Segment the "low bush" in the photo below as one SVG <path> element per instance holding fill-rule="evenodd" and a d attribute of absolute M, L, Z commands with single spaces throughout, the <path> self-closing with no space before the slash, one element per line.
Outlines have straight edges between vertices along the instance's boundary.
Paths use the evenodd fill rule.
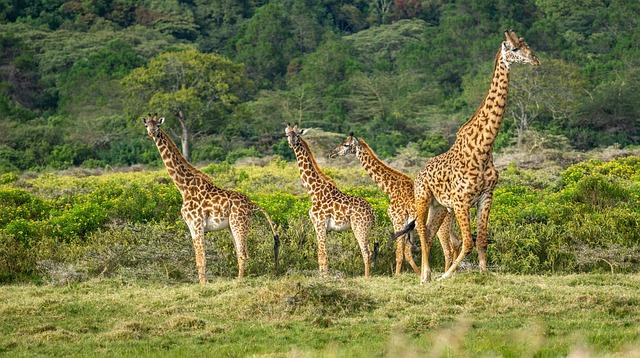
<path fill-rule="evenodd" d="M 195 280 L 195 268 L 190 236 L 180 216 L 181 196 L 164 170 L 102 174 L 95 171 L 75 171 L 75 176 L 60 174 L 44 174 L 33 176 L 4 175 L 7 179 L 0 187 L 0 281 L 29 278 L 45 278 L 52 282 L 104 274 L 130 275 L 157 280 Z M 640 159 L 629 157 L 606 162 L 591 161 L 577 164 L 553 175 L 546 171 L 538 178 L 535 171 L 507 167 L 504 179 L 495 191 L 490 224 L 489 263 L 494 270 L 522 273 L 594 271 L 637 271 L 640 264 L 632 254 L 640 249 Z M 308 218 L 310 199 L 300 184 L 296 165 L 277 159 L 264 166 L 233 166 L 227 163 L 209 165 L 204 169 L 218 186 L 239 190 L 268 212 L 278 226 L 281 241 L 279 274 L 314 272 L 318 269 L 315 232 Z M 394 264 L 394 249 L 388 242 L 391 226 L 386 214 L 388 199 L 359 168 L 331 168 L 327 171 L 347 194 L 364 197 L 373 207 L 377 218 L 370 239 L 378 248 L 373 274 L 391 274 Z M 330 269 L 341 275 L 362 275 L 363 266 L 359 248 L 351 232 L 332 233 L 328 237 L 328 252 Z M 266 221 L 256 213 L 249 238 L 249 275 L 274 274 L 272 233 Z M 233 243 L 228 231 L 207 233 L 208 275 L 232 277 L 238 272 Z M 443 260 L 438 241 L 434 240 L 431 260 L 436 270 L 442 267 Z M 68 276 L 62 273 L 67 269 L 78 273 Z"/>

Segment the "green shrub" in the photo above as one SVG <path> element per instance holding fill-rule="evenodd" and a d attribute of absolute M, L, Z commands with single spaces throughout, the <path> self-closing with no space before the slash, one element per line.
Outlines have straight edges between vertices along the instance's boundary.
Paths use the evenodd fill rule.
<path fill-rule="evenodd" d="M 625 202 L 630 194 L 618 183 L 611 178 L 608 178 L 601 174 L 595 174 L 581 178 L 574 184 L 575 188 L 569 192 L 572 201 L 588 205 L 597 208 L 603 208 L 615 206 Z"/>
<path fill-rule="evenodd" d="M 14 220 L 20 219 L 25 220 L 39 220 L 47 216 L 52 206 L 46 201 L 24 190 L 8 187 L 0 187 L 0 211 L 2 214 L 0 217 L 0 228 L 5 226 Z"/>
<path fill-rule="evenodd" d="M 84 203 L 75 205 L 68 210 L 63 211 L 58 215 L 53 216 L 48 222 L 49 235 L 67 242 L 72 241 L 77 238 L 83 238 L 89 233 L 101 227 L 106 221 L 108 217 L 107 211 L 102 207 L 95 203 Z"/>
<path fill-rule="evenodd" d="M 282 192 L 276 192 L 274 193 L 260 193 L 252 195 L 251 197 L 254 202 L 269 213 L 272 218 L 277 224 L 286 226 L 293 218 L 308 218 L 308 212 L 311 206 L 309 198 L 301 198 L 293 194 Z"/>
<path fill-rule="evenodd" d="M 259 157 L 260 153 L 253 147 L 249 147 L 247 148 L 241 148 L 235 149 L 227 153 L 225 160 L 226 162 L 231 163 L 235 163 L 238 159 L 246 157 Z"/>
<path fill-rule="evenodd" d="M 21 240 L 17 240 L 13 235 L 0 229 L 0 283 L 11 282 L 23 278 L 27 278 L 34 273 L 37 259 L 32 248 Z"/>
<path fill-rule="evenodd" d="M 108 165 L 105 161 L 91 158 L 91 159 L 84 160 L 81 165 L 82 167 L 87 168 L 103 168 Z"/>
<path fill-rule="evenodd" d="M 0 254 L 0 278 L 6 280 L 56 275 L 65 278 L 106 273 L 161 280 L 196 281 L 193 250 L 187 228 L 180 217 L 181 195 L 164 171 L 97 174 L 86 170 L 77 172 L 85 176 L 44 174 L 34 177 L 24 176 L 0 187 Z M 490 223 L 489 263 L 496 270 L 521 273 L 564 272 L 613 270 L 617 272 L 637 271 L 640 263 L 632 254 L 640 249 L 640 190 L 637 159 L 623 158 L 614 161 L 580 163 L 554 175 L 562 180 L 536 180 L 534 171 L 511 168 L 506 170 L 508 179 L 495 190 Z M 266 166 L 234 166 L 228 163 L 212 164 L 203 169 L 217 185 L 246 193 L 254 202 L 266 210 L 278 225 L 281 239 L 280 275 L 289 272 L 314 273 L 318 270 L 315 231 L 308 217 L 310 199 L 299 183 L 299 175 L 295 164 L 278 160 Z M 394 267 L 394 247 L 387 245 L 391 227 L 386 214 L 388 199 L 363 173 L 352 169 L 328 168 L 346 193 L 365 198 L 374 208 L 377 219 L 370 237 L 371 249 L 376 242 L 380 245 L 373 273 L 389 275 Z M 268 223 L 257 213 L 252 221 L 248 244 L 250 257 L 247 270 L 250 275 L 272 274 L 273 270 L 273 238 Z M 363 267 L 359 248 L 351 232 L 336 233 L 330 232 L 327 239 L 330 270 L 343 275 L 361 275 Z M 232 277 L 238 272 L 232 237 L 227 230 L 207 234 L 207 261 L 209 276 Z M 433 241 L 431 259 L 432 265 L 436 271 L 444 266 L 438 240 Z M 475 254 L 467 259 L 474 263 Z"/>
<path fill-rule="evenodd" d="M 8 173 L 0 174 L 0 185 L 3 184 L 9 184 L 14 182 L 18 180 L 19 177 L 18 176 L 15 172 L 10 172 Z M 1 169 L 0 171 L 1 173 Z"/>

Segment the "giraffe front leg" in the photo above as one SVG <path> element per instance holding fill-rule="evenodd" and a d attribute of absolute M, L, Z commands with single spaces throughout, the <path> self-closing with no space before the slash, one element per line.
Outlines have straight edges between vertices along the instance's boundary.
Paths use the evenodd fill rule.
<path fill-rule="evenodd" d="M 317 250 L 319 270 L 321 276 L 328 276 L 328 262 L 326 250 L 326 237 L 327 233 L 325 220 L 317 219 L 312 219 L 316 233 L 317 246 Z"/>
<path fill-rule="evenodd" d="M 479 203 L 478 214 L 477 236 L 476 245 L 478 252 L 479 265 L 481 271 L 487 271 L 487 257 L 486 253 L 488 244 L 488 226 L 490 210 L 492 202 L 492 193 L 490 192 L 484 194 Z"/>
<path fill-rule="evenodd" d="M 469 205 L 458 205 L 454 207 L 455 214 L 462 236 L 463 241 L 461 250 L 454 262 L 440 279 L 445 279 L 450 277 L 456 270 L 460 263 L 471 251 L 473 247 L 473 242 L 470 230 L 469 213 Z"/>
<path fill-rule="evenodd" d="M 192 238 L 193 245 L 195 254 L 195 260 L 198 273 L 198 277 L 200 285 L 205 285 L 207 281 L 206 276 L 206 259 L 205 252 L 204 229 L 203 223 L 200 219 L 199 221 L 195 221 L 187 222 Z"/>
<path fill-rule="evenodd" d="M 249 232 L 249 221 L 248 216 L 240 214 L 232 214 L 229 218 L 229 224 L 234 243 L 237 258 L 238 268 L 238 273 L 237 278 L 241 279 L 245 276 L 246 266 L 248 259 L 248 254 L 246 242 L 246 239 Z"/>

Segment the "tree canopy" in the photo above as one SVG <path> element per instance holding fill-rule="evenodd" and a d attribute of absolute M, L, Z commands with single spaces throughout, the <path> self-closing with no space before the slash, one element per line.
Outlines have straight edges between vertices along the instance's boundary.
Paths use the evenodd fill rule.
<path fill-rule="evenodd" d="M 393 155 L 408 145 L 427 155 L 438 154 L 453 141 L 457 127 L 473 112 L 488 88 L 493 61 L 505 28 L 513 28 L 538 53 L 544 65 L 537 69 L 514 66 L 509 106 L 496 149 L 516 143 L 529 133 L 562 137 L 578 150 L 611 145 L 637 145 L 640 141 L 639 74 L 640 2 L 595 0 L 418 0 L 267 0 L 243 1 L 110 0 L 88 1 L 40 0 L 25 2 L 0 0 L 0 171 L 81 165 L 94 166 L 157 162 L 158 157 L 136 118 L 147 112 L 162 112 L 177 141 L 182 137 L 193 144 L 191 154 L 193 161 L 233 160 L 243 155 L 284 154 L 281 124 L 289 120 L 335 132 L 357 132 L 383 156 Z"/>

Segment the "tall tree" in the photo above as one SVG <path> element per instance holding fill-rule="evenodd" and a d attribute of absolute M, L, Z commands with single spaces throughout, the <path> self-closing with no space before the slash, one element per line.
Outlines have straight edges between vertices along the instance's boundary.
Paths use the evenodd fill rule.
<path fill-rule="evenodd" d="M 561 124 L 576 116 L 580 102 L 580 98 L 586 95 L 585 82 L 578 67 L 559 60 L 550 59 L 545 62 L 543 67 L 533 69 L 528 67 L 513 69 L 519 72 L 512 81 L 507 116 L 513 118 L 516 126 L 518 146 L 522 146 L 525 140 L 525 136 L 534 121 L 540 117 L 544 117 L 554 125 Z"/>
<path fill-rule="evenodd" d="M 128 107 L 130 114 L 137 116 L 147 111 L 164 113 L 175 116 L 179 124 L 178 128 L 169 126 L 174 132 L 178 129 L 183 155 L 189 160 L 189 145 L 191 138 L 201 130 L 206 130 L 212 120 L 207 118 L 221 118 L 244 96 L 251 83 L 247 78 L 243 66 L 217 54 L 204 54 L 193 48 L 189 48 L 181 51 L 164 53 L 154 58 L 145 66 L 135 69 L 123 79 L 123 83 L 130 97 Z"/>

